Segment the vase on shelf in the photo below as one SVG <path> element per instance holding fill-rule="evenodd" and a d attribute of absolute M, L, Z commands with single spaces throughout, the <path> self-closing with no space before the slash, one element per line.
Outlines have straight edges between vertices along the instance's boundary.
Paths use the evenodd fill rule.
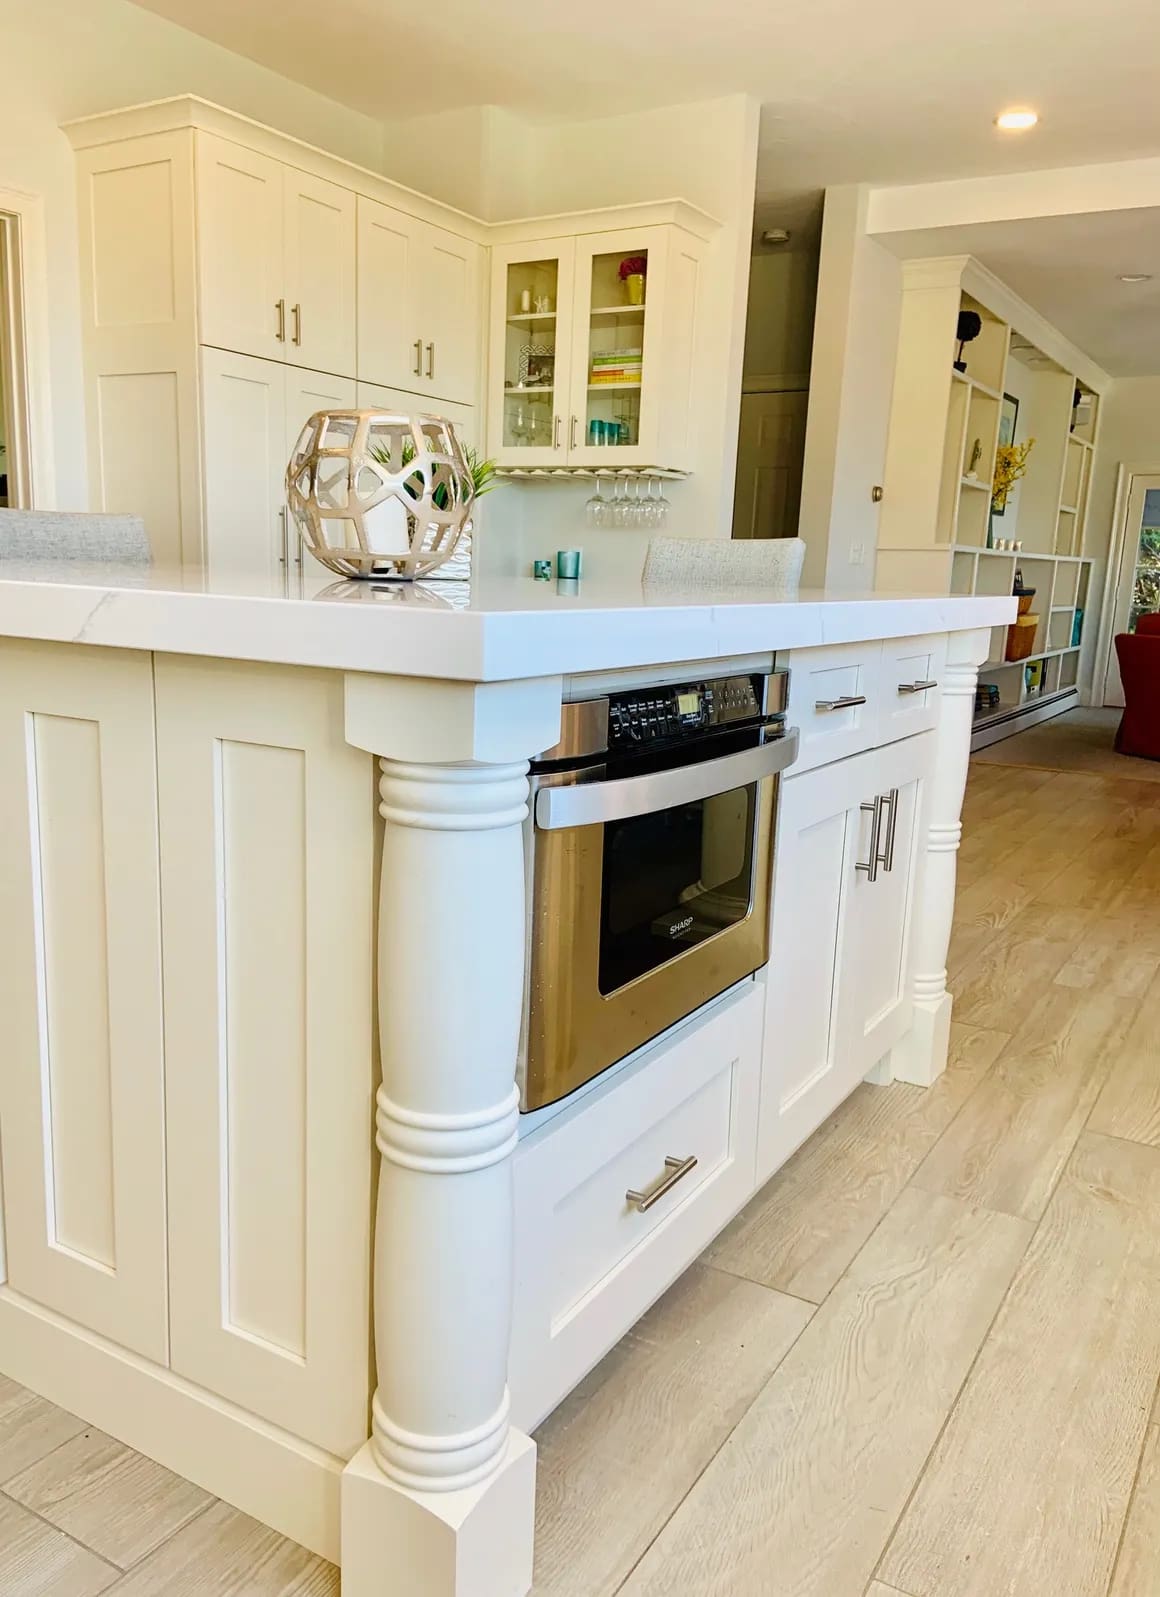
<path fill-rule="evenodd" d="M 641 273 L 632 273 L 625 278 L 625 282 L 628 304 L 632 306 L 643 306 L 645 297 L 645 275 Z"/>

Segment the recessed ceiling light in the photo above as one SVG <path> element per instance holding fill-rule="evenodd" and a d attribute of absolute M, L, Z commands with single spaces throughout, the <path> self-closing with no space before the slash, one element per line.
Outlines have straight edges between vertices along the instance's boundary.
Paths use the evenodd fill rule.
<path fill-rule="evenodd" d="M 1034 127 L 1038 121 L 1038 114 L 1031 109 L 1008 109 L 1000 114 L 995 118 L 995 126 L 1004 131 L 1023 131 Z"/>
<path fill-rule="evenodd" d="M 1120 274 L 1119 281 L 1125 284 L 1141 284 L 1152 280 L 1152 274 L 1142 273 Z"/>

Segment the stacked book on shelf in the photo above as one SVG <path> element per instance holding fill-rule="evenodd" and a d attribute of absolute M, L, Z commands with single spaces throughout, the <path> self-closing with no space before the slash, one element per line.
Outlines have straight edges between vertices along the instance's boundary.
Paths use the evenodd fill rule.
<path fill-rule="evenodd" d="M 603 351 L 591 357 L 590 382 L 594 387 L 605 384 L 611 385 L 640 384 L 642 377 L 642 349 L 636 348 Z"/>

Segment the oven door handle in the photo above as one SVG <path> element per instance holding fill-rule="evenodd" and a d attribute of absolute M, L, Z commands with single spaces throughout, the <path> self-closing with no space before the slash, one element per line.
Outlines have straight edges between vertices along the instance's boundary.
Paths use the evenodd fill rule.
<path fill-rule="evenodd" d="M 782 772 L 796 761 L 799 745 L 799 731 L 792 727 L 778 737 L 750 749 L 695 764 L 635 777 L 539 788 L 535 801 L 535 823 L 540 830 L 558 830 L 631 818 L 724 793 Z"/>

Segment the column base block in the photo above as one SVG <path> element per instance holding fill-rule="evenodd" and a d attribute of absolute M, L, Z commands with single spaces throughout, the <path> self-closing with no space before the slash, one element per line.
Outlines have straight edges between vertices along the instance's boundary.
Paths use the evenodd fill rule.
<path fill-rule="evenodd" d="M 916 1001 L 911 1029 L 893 1049 L 891 1055 L 894 1079 L 922 1086 L 930 1086 L 945 1072 L 949 1053 L 951 1016 L 953 1004 L 952 996 L 947 992 L 937 1001 Z"/>
<path fill-rule="evenodd" d="M 367 1443 L 347 1465 L 342 1477 L 341 1572 L 343 1597 L 526 1597 L 532 1586 L 536 1444 L 525 1434 L 512 1430 L 500 1469 L 480 1485 L 450 1493 L 419 1493 L 395 1485 L 380 1472 Z"/>

